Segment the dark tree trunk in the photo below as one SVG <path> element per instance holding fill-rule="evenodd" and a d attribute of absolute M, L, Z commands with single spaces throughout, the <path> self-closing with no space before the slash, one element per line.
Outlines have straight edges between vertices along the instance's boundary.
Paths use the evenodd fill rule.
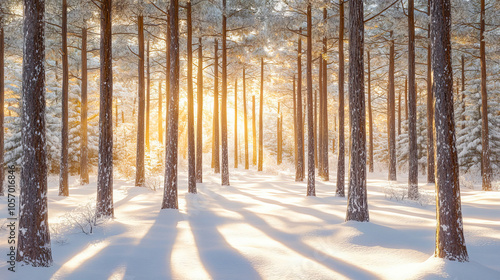
<path fill-rule="evenodd" d="M 482 157 L 482 191 L 492 191 L 491 181 L 492 173 L 490 163 L 490 157 L 489 134 L 488 111 L 487 79 L 486 64 L 485 37 L 484 38 L 485 26 L 485 0 L 481 0 L 480 27 L 480 50 L 481 84 L 481 105 L 482 127 L 481 131 Z"/>
<path fill-rule="evenodd" d="M 114 216 L 113 197 L 113 149 L 112 100 L 113 85 L 112 72 L 112 17 L 111 13 L 112 7 L 112 0 L 101 0 L 101 32 L 100 36 L 101 40 L 100 47 L 100 87 L 99 136 L 99 155 L 97 193 L 97 215 L 110 217 Z"/>
<path fill-rule="evenodd" d="M 338 115 L 339 121 L 338 157 L 337 174 L 337 178 L 336 195 L 341 197 L 345 197 L 345 147 L 344 124 L 344 57 L 343 43 L 344 39 L 344 0 L 339 0 L 339 15 L 340 19 L 339 24 L 339 42 L 338 40 L 339 48 L 339 86 L 339 101 L 338 99 L 339 107 Z"/>
<path fill-rule="evenodd" d="M 436 141 L 436 193 L 437 219 L 435 256 L 451 260 L 456 260 L 461 262 L 468 261 L 468 256 L 464 240 L 459 181 L 459 167 L 455 139 L 455 130 L 453 104 L 453 85 L 451 51 L 450 33 L 451 25 L 451 7 L 450 0 L 432 0 L 431 5 L 431 31 L 432 53 L 432 68 L 434 85 L 435 105 L 435 110 L 434 114 L 436 127 L 435 131 Z"/>
<path fill-rule="evenodd" d="M 144 144 L 145 142 L 145 96 L 145 87 L 144 66 L 145 62 L 144 57 L 144 33 L 143 16 L 139 14 L 138 19 L 138 40 L 139 50 L 138 57 L 139 55 L 138 68 L 138 119 L 137 132 L 136 155 L 136 171 L 135 186 L 144 186 L 145 178 L 145 160 L 144 162 L 145 148 Z"/>
<path fill-rule="evenodd" d="M 146 119 L 145 124 L 146 128 L 145 137 L 146 150 L 149 151 L 150 149 L 150 88 L 151 90 L 150 83 L 150 42 L 148 39 L 147 43 L 146 60 Z"/>
<path fill-rule="evenodd" d="M 188 123 L 187 127 L 188 141 L 188 193 L 197 193 L 196 182 L 196 158 L 194 126 L 194 105 L 193 82 L 193 75 L 192 70 L 193 66 L 192 43 L 192 26 L 191 13 L 192 15 L 191 1 L 187 1 L 187 7 L 187 74 L 187 88 L 188 110 Z"/>
<path fill-rule="evenodd" d="M 302 92 L 302 59 L 301 61 L 302 53 L 302 41 L 300 35 L 298 36 L 297 63 L 297 110 L 296 114 L 297 120 L 297 157 L 296 174 L 295 181 L 303 181 L 305 176 L 304 149 L 304 135 L 303 114 L 303 110 L 302 99 L 303 101 Z M 299 31 L 302 32 L 302 30 Z"/>
<path fill-rule="evenodd" d="M 243 68 L 243 103 L 244 109 L 243 107 L 244 113 L 244 129 L 245 149 L 245 169 L 249 169 L 249 155 L 248 138 L 248 134 L 247 115 L 247 110 L 246 91 L 246 85 L 245 68 Z"/>
<path fill-rule="evenodd" d="M 417 99 L 415 73 L 415 37 L 414 14 L 414 0 L 408 0 L 408 33 L 409 37 L 408 52 L 408 96 L 409 98 L 408 103 L 409 119 L 408 124 L 409 146 L 409 166 L 408 189 L 408 197 L 411 199 L 418 199 L 419 195 L 418 188 L 418 158 L 417 135 L 417 116 L 416 105 Z M 432 120 L 430 125 L 428 125 L 429 131 L 432 131 Z"/>
<path fill-rule="evenodd" d="M 213 123 L 213 130 L 212 163 L 213 167 L 216 174 L 220 173 L 220 169 L 219 146 L 219 105 L 218 82 L 218 42 L 219 41 L 215 40 L 215 45 L 214 54 L 215 58 L 214 65 L 214 100 Z"/>
<path fill-rule="evenodd" d="M 368 91 L 367 98 L 368 108 L 369 130 L 369 152 L 368 156 L 369 164 L 369 172 L 373 173 L 374 171 L 373 147 L 373 118 L 372 114 L 371 95 L 371 72 L 370 57 L 370 53 L 371 52 L 367 51 L 367 60 L 368 82 L 367 80 L 368 86 Z"/>
<path fill-rule="evenodd" d="M 171 35 L 170 20 L 170 16 L 167 12 L 166 34 L 166 75 L 165 86 L 166 84 L 165 91 L 165 98 L 166 102 L 165 107 L 165 133 L 164 131 L 165 139 L 165 145 L 166 145 L 168 141 L 167 136 L 168 138 L 168 117 L 169 113 L 170 91 L 170 66 L 171 62 L 170 55 L 170 39 Z"/>
<path fill-rule="evenodd" d="M 322 89 L 323 97 L 323 101 L 321 105 L 323 109 L 322 112 L 322 132 L 323 130 L 322 136 L 323 140 L 321 141 L 322 145 L 321 155 L 320 156 L 322 159 L 322 176 L 324 181 L 329 181 L 329 175 L 328 142 L 329 135 L 328 124 L 328 99 L 327 84 L 328 80 L 327 69 L 327 62 L 326 58 L 327 52 L 327 39 L 326 34 L 323 38 L 323 52 L 322 61 L 323 61 L 322 65 L 323 69 L 322 74 L 323 74 L 321 87 L 322 85 L 323 91 Z M 326 27 L 327 21 L 327 12 L 326 8 L 323 8 L 323 19 Z"/>
<path fill-rule="evenodd" d="M 351 133 L 350 134 L 350 170 L 349 183 L 348 204 L 346 217 L 346 221 L 351 220 L 365 222 L 369 222 L 369 216 L 367 200 L 366 179 L 366 148 L 365 117 L 364 90 L 363 50 L 364 44 L 363 0 L 351 0 L 349 3 L 349 85 L 349 100 L 350 122 Z"/>
<path fill-rule="evenodd" d="M 4 35 L 3 20 L 0 15 L 0 108 L 5 108 L 4 107 L 4 85 L 5 87 L 4 80 Z M 0 112 L 0 196 L 4 196 L 4 181 L 5 177 L 4 168 L 4 110 L 2 109 Z"/>
<path fill-rule="evenodd" d="M 463 111 L 461 112 L 465 112 L 465 59 L 463 54 L 461 57 L 461 77 L 461 104 L 463 108 Z M 462 113 L 461 120 L 462 120 L 462 124 L 461 129 L 464 129 L 465 127 L 465 115 L 466 114 Z"/>
<path fill-rule="evenodd" d="M 318 92 L 314 90 L 314 98 L 313 102 L 314 110 L 313 114 L 314 116 L 314 131 L 315 161 L 315 165 L 318 169 L 318 174 L 321 178 L 322 174 L 322 162 L 320 158 L 318 163 L 318 150 L 322 151 L 321 150 L 322 144 L 322 116 L 323 118 L 322 110 L 322 106 L 318 104 Z M 319 103 L 323 104 L 322 103 L 323 94 L 322 93 L 323 88 L 322 85 L 322 70 L 323 70 L 321 57 L 318 58 L 319 63 L 318 67 L 319 71 L 318 75 Z M 319 108 L 319 126 L 318 123 L 318 106 Z"/>
<path fill-rule="evenodd" d="M 434 129 L 433 108 L 433 86 L 432 84 L 431 57 L 430 26 L 429 24 L 428 29 L 428 37 L 429 37 L 427 49 L 427 183 L 434 183 L 435 181 L 434 166 L 435 162 L 434 155 L 434 137 L 433 133 Z M 412 106 L 410 102 L 408 106 Z"/>
<path fill-rule="evenodd" d="M 59 187 L 59 196 L 69 196 L 68 181 L 68 108 L 69 104 L 68 99 L 69 95 L 68 91 L 69 91 L 68 53 L 67 40 L 67 0 L 62 0 L 62 21 L 61 25 L 62 29 L 61 31 L 62 37 L 62 47 L 61 51 L 62 55 L 63 73 L 62 98 L 62 105 L 61 150 L 60 170 Z"/>
<path fill-rule="evenodd" d="M 179 60 L 179 47 L 178 0 L 171 0 L 169 6 L 169 17 L 170 35 L 169 39 L 170 59 L 170 64 L 169 87 L 170 85 L 168 108 L 167 128 L 166 147 L 165 175 L 164 186 L 164 194 L 161 209 L 178 209 L 177 184 L 178 143 L 178 129 L 179 83 L 179 71 L 180 67 Z"/>
<path fill-rule="evenodd" d="M 158 131 L 158 139 L 161 144 L 163 144 L 163 120 L 162 116 L 163 112 L 163 104 L 162 85 L 162 81 L 160 80 L 158 84 L 158 115 L 157 119 Z M 123 114 L 123 109 L 122 111 L 122 116 Z"/>
<path fill-rule="evenodd" d="M 221 184 L 222 186 L 230 185 L 229 178 L 228 146 L 227 131 L 227 53 L 226 38 L 227 34 L 226 25 L 227 21 L 226 14 L 226 0 L 222 0 L 223 5 L 222 24 L 222 88 L 221 111 L 221 153 L 222 161 Z"/>
<path fill-rule="evenodd" d="M 388 88 L 387 118 L 388 132 L 388 140 L 389 162 L 389 169 L 388 180 L 394 181 L 397 179 L 396 172 L 396 149 L 395 136 L 396 132 L 395 121 L 395 92 L 394 77 L 395 69 L 394 65 L 395 61 L 395 57 L 394 44 L 393 33 L 394 32 L 390 31 L 390 36 L 391 38 L 390 43 L 389 66 L 389 70 L 388 79 L 389 77 Z"/>
<path fill-rule="evenodd" d="M 297 110 L 296 91 L 296 83 L 295 76 L 294 74 L 293 81 L 293 87 L 292 91 L 293 97 L 293 117 L 294 125 L 293 123 L 294 135 L 294 161 L 296 171 L 297 169 L 297 134 Z"/>
<path fill-rule="evenodd" d="M 408 83 L 407 76 L 405 76 L 405 93 L 404 91 L 405 95 L 404 99 L 405 105 L 405 120 L 408 121 Z"/>
<path fill-rule="evenodd" d="M 399 91 L 398 96 L 398 137 L 401 133 L 401 95 L 402 95 L 401 91 Z"/>
<path fill-rule="evenodd" d="M 234 116 L 235 114 L 234 131 L 234 168 L 238 168 L 238 138 L 237 121 L 238 117 L 237 116 L 237 99 L 238 101 L 237 94 L 237 78 L 235 81 L 235 100 L 234 105 L 235 111 Z"/>
<path fill-rule="evenodd" d="M 263 171 L 263 118 L 263 105 L 264 101 L 263 97 L 264 91 L 264 62 L 262 57 L 261 60 L 261 76 L 260 87 L 259 116 L 259 147 L 258 151 L 259 155 L 258 160 L 258 171 Z"/>
<path fill-rule="evenodd" d="M 314 151 L 315 151 L 313 113 L 313 102 L 312 98 L 313 96 L 312 73 L 312 19 L 311 4 L 312 3 L 308 2 L 307 9 L 307 110 L 308 132 L 308 169 L 307 192 L 307 196 L 315 196 L 315 156 Z"/>
<path fill-rule="evenodd" d="M 19 220 L 19 227 L 16 260 L 20 262 L 24 262 L 36 267 L 47 267 L 52 265 L 52 258 L 48 220 L 47 191 L 47 176 L 45 124 L 45 76 L 44 61 L 45 57 L 44 36 L 44 8 L 45 4 L 43 0 L 24 0 L 24 19 L 23 34 L 24 32 L 22 103 L 22 147 L 24 152 L 21 166 Z"/>
<path fill-rule="evenodd" d="M 257 165 L 257 143 L 256 124 L 256 108 L 255 95 L 252 95 L 252 108 L 253 112 L 252 117 L 252 122 L 253 142 L 253 158 L 252 162 L 254 166 Z"/>
<path fill-rule="evenodd" d="M 203 164 L 202 166 L 203 158 L 203 54 L 202 37 L 199 38 L 198 59 L 197 87 L 197 129 L 196 152 L 196 183 L 202 183 L 203 179 Z"/>
<path fill-rule="evenodd" d="M 282 148 L 281 131 L 280 108 L 280 102 L 278 102 L 278 108 L 277 127 L 277 163 L 279 166 L 282 162 Z"/>

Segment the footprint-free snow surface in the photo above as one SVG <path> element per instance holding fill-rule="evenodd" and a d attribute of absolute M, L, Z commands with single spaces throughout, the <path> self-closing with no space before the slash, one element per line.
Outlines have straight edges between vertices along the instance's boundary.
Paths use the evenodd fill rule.
<path fill-rule="evenodd" d="M 465 263 L 445 261 L 433 257 L 435 238 L 435 214 L 434 185 L 420 184 L 421 199 L 417 202 L 404 199 L 407 178 L 401 177 L 399 182 L 387 182 L 385 173 L 369 174 L 368 197 L 370 216 L 370 223 L 345 222 L 346 198 L 335 196 L 335 176 L 328 182 L 317 181 L 315 197 L 306 197 L 306 183 L 294 181 L 294 175 L 290 172 L 259 173 L 255 171 L 231 170 L 231 186 L 220 186 L 220 175 L 207 172 L 197 194 L 187 194 L 186 172 L 179 172 L 179 210 L 160 210 L 163 190 L 134 187 L 133 181 L 114 179 L 115 218 L 94 228 L 92 234 L 84 234 L 75 221 L 80 221 L 86 205 L 94 205 L 96 185 L 94 177 L 89 185 L 80 186 L 73 177 L 69 197 L 59 197 L 57 177 L 49 179 L 49 221 L 51 229 L 53 265 L 47 268 L 35 268 L 18 263 L 14 273 L 7 270 L 8 231 L 6 227 L 7 206 L 5 197 L 0 198 L 0 241 L 0 279 L 80 279 L 84 280 L 115 279 L 436 279 L 444 278 L 461 279 L 500 279 L 500 193 L 480 191 L 462 187 L 462 204 L 466 242 L 471 262 Z"/>

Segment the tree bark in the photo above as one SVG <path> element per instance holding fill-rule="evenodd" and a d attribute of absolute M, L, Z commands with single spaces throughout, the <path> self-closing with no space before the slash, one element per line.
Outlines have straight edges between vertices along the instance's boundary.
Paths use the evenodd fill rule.
<path fill-rule="evenodd" d="M 203 164 L 202 166 L 203 158 L 203 54 L 202 37 L 199 38 L 198 59 L 197 89 L 197 129 L 196 152 L 196 183 L 202 183 L 203 179 Z"/>
<path fill-rule="evenodd" d="M 235 111 L 234 116 L 235 114 L 234 129 L 234 168 L 238 168 L 238 138 L 237 119 L 238 119 L 237 114 L 237 99 L 238 101 L 237 94 L 237 78 L 235 81 L 235 100 L 234 105 Z"/>
<path fill-rule="evenodd" d="M 187 128 L 188 140 L 188 193 L 197 193 L 196 182 L 196 154 L 195 145 L 194 122 L 194 105 L 193 82 L 193 75 L 192 70 L 193 66 L 192 43 L 192 22 L 191 15 L 192 13 L 191 2 L 192 1 L 188 0 L 187 4 L 187 74 L 187 82 L 188 116 L 188 124 Z"/>
<path fill-rule="evenodd" d="M 396 172 L 396 159 L 395 126 L 395 92 L 394 77 L 395 69 L 394 65 L 395 55 L 393 33 L 393 31 L 390 31 L 390 52 L 389 56 L 388 93 L 387 114 L 388 136 L 389 165 L 389 169 L 388 180 L 395 181 L 397 180 Z"/>
<path fill-rule="evenodd" d="M 67 0 L 62 0 L 62 21 L 61 25 L 62 43 L 61 54 L 62 52 L 62 68 L 63 72 L 62 91 L 62 105 L 61 147 L 60 170 L 59 187 L 59 196 L 69 196 L 68 181 L 68 108 L 69 104 L 68 99 L 69 84 L 68 61 L 67 34 Z"/>
<path fill-rule="evenodd" d="M 371 95 L 371 76 L 370 53 L 371 52 L 367 51 L 367 60 L 368 82 L 367 80 L 368 86 L 368 91 L 367 98 L 369 126 L 369 155 L 368 153 L 369 159 L 369 172 L 372 173 L 374 172 L 373 146 L 373 121 Z"/>
<path fill-rule="evenodd" d="M 146 151 L 150 151 L 150 88 L 151 90 L 150 83 L 150 42 L 148 39 L 147 43 L 146 52 L 146 122 L 145 120 L 146 126 L 145 141 L 146 147 Z"/>
<path fill-rule="evenodd" d="M 338 116 L 339 120 L 338 159 L 337 170 L 337 178 L 336 195 L 341 197 L 345 197 L 345 147 L 344 124 L 344 57 L 343 43 L 344 39 L 344 0 L 339 0 L 339 18 L 340 16 L 339 26 L 339 76 L 338 74 L 339 80 L 339 102 L 338 100 L 339 106 Z"/>
<path fill-rule="evenodd" d="M 463 262 L 469 260 L 464 240 L 459 181 L 459 167 L 455 139 L 455 130 L 453 106 L 453 83 L 450 36 L 451 22 L 451 7 L 450 0 L 432 0 L 431 5 L 431 33 L 432 55 L 432 68 L 434 85 L 435 105 L 435 110 L 434 114 L 436 127 L 435 131 L 436 141 L 436 193 L 437 219 L 435 256 L 442 258 Z"/>
<path fill-rule="evenodd" d="M 178 123 L 179 89 L 180 66 L 179 59 L 179 47 L 178 0 L 171 0 L 169 6 L 169 14 L 170 36 L 169 40 L 170 58 L 170 79 L 169 84 L 170 88 L 169 97 L 167 127 L 165 172 L 164 189 L 164 194 L 161 209 L 178 209 L 177 182 L 178 145 Z"/>
<path fill-rule="evenodd" d="M 246 85 L 245 68 L 243 68 L 243 103 L 244 109 L 243 107 L 244 113 L 244 129 L 245 149 L 245 169 L 249 169 L 249 156 L 248 137 L 248 130 L 247 111 L 246 91 Z"/>
<path fill-rule="evenodd" d="M 264 61 L 262 57 L 261 59 L 261 78 L 260 89 L 259 114 L 259 147 L 258 151 L 259 155 L 258 160 L 258 171 L 263 171 L 263 105 L 264 101 L 263 97 L 264 91 Z"/>
<path fill-rule="evenodd" d="M 282 149 L 281 145 L 282 145 L 281 134 L 281 130 L 280 111 L 280 102 L 278 102 L 278 108 L 277 127 L 277 165 L 280 165 L 282 162 L 282 157 L 281 159 L 282 153 Z"/>
<path fill-rule="evenodd" d="M 218 174 L 220 171 L 219 145 L 219 105 L 218 82 L 218 41 L 215 39 L 214 54 L 215 59 L 214 64 L 214 100 L 213 123 L 213 136 L 212 159 L 212 164 L 214 169 L 214 173 Z"/>
<path fill-rule="evenodd" d="M 256 127 L 256 112 L 255 95 L 252 95 L 252 104 L 253 116 L 252 121 L 253 139 L 253 161 L 252 161 L 254 166 L 257 165 L 257 146 Z"/>
<path fill-rule="evenodd" d="M 145 79 L 144 75 L 145 71 L 144 66 L 145 62 L 144 57 L 145 54 L 144 49 L 144 29 L 143 16 L 139 14 L 138 19 L 138 40 L 139 50 L 138 57 L 139 55 L 138 68 L 138 119 L 137 132 L 136 155 L 136 171 L 135 186 L 144 186 L 145 180 L 145 164 L 144 160 L 145 148 L 144 144 L 145 142 L 145 96 Z"/>
<path fill-rule="evenodd" d="M 492 189 L 491 182 L 492 172 L 490 164 L 490 154 L 491 154 L 489 142 L 489 133 L 488 110 L 487 80 L 486 63 L 485 38 L 484 36 L 485 28 L 485 0 L 481 0 L 480 5 L 481 5 L 480 22 L 480 56 L 481 78 L 481 105 L 482 127 L 481 131 L 482 157 L 482 191 L 491 191 Z"/>
<path fill-rule="evenodd" d="M 308 0 L 307 9 L 307 109 L 308 131 L 308 169 L 307 192 L 307 196 L 315 196 L 315 153 L 314 138 L 315 140 L 314 131 L 313 108 L 313 102 L 312 98 L 313 96 L 312 73 L 312 19 L 311 4 Z"/>
<path fill-rule="evenodd" d="M 323 101 L 321 105 L 323 107 L 322 114 L 322 131 L 323 129 L 322 138 L 322 149 L 321 153 L 322 161 L 322 176 L 324 181 L 329 181 L 329 170 L 328 147 L 329 130 L 328 127 L 328 89 L 327 84 L 328 80 L 327 69 L 327 39 L 326 34 L 323 38 L 323 48 L 322 65 L 323 69 L 322 74 L 323 74 L 322 81 L 322 85 Z M 323 8 L 323 19 L 326 27 L 327 21 L 327 12 L 326 8 Z"/>
<path fill-rule="evenodd" d="M 417 101 L 415 69 L 415 33 L 414 10 L 414 0 L 408 0 L 408 32 L 409 36 L 408 51 L 408 96 L 409 98 L 408 103 L 409 119 L 408 124 L 409 146 L 409 166 L 408 189 L 408 195 L 409 199 L 418 199 L 419 195 L 418 188 L 418 158 L 417 135 L 417 118 L 416 103 Z M 431 123 L 428 127 L 429 131 L 432 131 L 432 120 Z"/>
<path fill-rule="evenodd" d="M 24 262 L 36 267 L 47 267 L 52 265 L 52 258 L 48 220 L 47 191 L 47 176 L 45 124 L 45 74 L 44 61 L 45 57 L 44 36 L 44 8 L 45 4 L 43 0 L 24 0 L 24 21 L 23 32 L 24 36 L 23 59 L 22 114 L 22 147 L 24 152 L 22 160 L 20 183 L 19 227 L 16 260 Z"/>
<path fill-rule="evenodd" d="M 322 116 L 323 118 L 322 109 L 323 96 L 322 89 L 323 91 L 322 82 L 322 70 L 323 70 L 321 57 L 318 58 L 319 63 L 318 67 L 319 71 L 318 75 L 319 103 L 318 105 L 318 92 L 314 90 L 314 102 L 313 100 L 314 108 L 314 131 L 315 161 L 315 165 L 318 169 L 318 173 L 319 177 L 322 177 L 322 170 L 323 172 L 322 163 L 322 158 L 318 159 L 318 150 L 321 154 L 322 142 L 322 138 L 323 140 L 322 133 L 323 133 L 322 126 Z M 319 126 L 318 123 L 318 106 L 319 108 Z"/>
<path fill-rule="evenodd" d="M 292 87 L 293 87 L 292 91 L 293 97 L 293 117 L 294 125 L 293 123 L 294 135 L 294 161 L 296 171 L 297 169 L 297 161 L 298 163 L 297 157 L 298 153 L 297 144 L 297 134 L 298 136 L 297 130 L 298 126 L 297 125 L 297 109 L 296 90 L 296 83 L 295 74 L 293 77 L 293 83 Z"/>
<path fill-rule="evenodd" d="M 363 65 L 364 31 L 363 8 L 363 0 L 351 0 L 349 3 L 349 85 L 349 100 L 350 122 L 351 133 L 350 134 L 350 168 L 349 185 L 348 204 L 346 217 L 346 221 L 352 220 L 363 222 L 369 222 L 369 217 L 367 200 L 366 179 L 366 146 L 364 90 L 364 72 Z"/>
<path fill-rule="evenodd" d="M 163 120 L 162 116 L 163 112 L 163 104 L 162 85 L 162 81 L 160 80 L 158 84 L 158 116 L 157 120 L 158 130 L 158 139 L 161 144 L 163 144 Z M 122 111 L 122 116 L 123 114 L 123 109 Z"/>
<path fill-rule="evenodd" d="M 226 0 L 222 0 L 223 5 L 222 22 L 222 88 L 221 111 L 221 153 L 222 161 L 221 184 L 222 186 L 230 185 L 229 178 L 228 146 L 227 131 L 227 65 L 227 47 L 226 42 L 227 30 L 226 25 L 227 21 L 226 14 Z"/>
<path fill-rule="evenodd" d="M 295 181 L 303 181 L 305 176 L 304 147 L 304 135 L 303 114 L 303 110 L 302 99 L 303 101 L 302 92 L 302 59 L 301 61 L 302 53 L 302 41 L 300 35 L 298 36 L 297 63 L 297 114 L 296 112 L 297 120 L 297 157 L 296 174 Z M 302 33 L 302 29 L 300 29 L 300 33 Z"/>
<path fill-rule="evenodd" d="M 429 37 L 427 49 L 427 183 L 434 183 L 435 181 L 434 166 L 435 162 L 434 155 L 434 137 L 433 133 L 434 129 L 433 108 L 433 88 L 432 82 L 431 59 L 431 55 L 430 24 L 428 27 L 428 37 Z M 408 106 L 411 106 L 410 102 Z"/>

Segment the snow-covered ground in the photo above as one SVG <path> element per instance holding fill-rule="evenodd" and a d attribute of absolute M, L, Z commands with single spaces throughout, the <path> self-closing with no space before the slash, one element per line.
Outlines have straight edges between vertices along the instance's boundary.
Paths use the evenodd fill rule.
<path fill-rule="evenodd" d="M 368 186 L 370 223 L 344 222 L 347 199 L 334 196 L 335 175 L 330 176 L 330 182 L 317 181 L 316 190 L 317 197 L 305 197 L 306 184 L 295 182 L 292 172 L 273 172 L 261 173 L 241 170 L 231 170 L 231 187 L 220 187 L 220 176 L 207 172 L 204 176 L 205 183 L 198 185 L 198 195 L 187 194 L 186 172 L 179 172 L 179 210 L 160 210 L 163 191 L 133 187 L 133 181 L 116 180 L 114 193 L 115 219 L 99 226 L 89 236 L 70 226 L 67 213 L 77 214 L 90 201 L 95 198 L 96 185 L 94 177 L 90 185 L 80 186 L 73 177 L 69 197 L 59 197 L 57 178 L 49 179 L 49 220 L 52 230 L 53 267 L 35 268 L 17 264 L 15 274 L 7 270 L 7 230 L 4 223 L 7 212 L 5 198 L 0 198 L 0 213 L 2 228 L 0 232 L 0 279 L 261 279 L 430 279 L 441 278 L 464 279 L 500 279 L 500 191 L 484 192 L 462 187 L 462 204 L 467 248 L 471 261 L 467 263 L 448 262 L 433 257 L 435 237 L 435 216 L 434 185 L 420 184 L 421 201 L 414 202 L 403 199 L 406 177 L 400 176 L 398 183 L 388 182 L 386 173 L 369 174 Z"/>

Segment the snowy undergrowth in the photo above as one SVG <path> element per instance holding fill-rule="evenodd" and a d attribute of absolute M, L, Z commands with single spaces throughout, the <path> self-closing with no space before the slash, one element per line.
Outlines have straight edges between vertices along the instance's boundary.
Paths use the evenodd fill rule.
<path fill-rule="evenodd" d="M 419 192 L 419 197 L 415 200 L 409 199 L 408 194 L 408 185 L 402 185 L 389 181 L 389 185 L 382 189 L 386 199 L 391 200 L 413 204 L 417 204 L 421 206 L 426 206 L 435 203 L 434 192 L 426 190 L 420 189 Z"/>

